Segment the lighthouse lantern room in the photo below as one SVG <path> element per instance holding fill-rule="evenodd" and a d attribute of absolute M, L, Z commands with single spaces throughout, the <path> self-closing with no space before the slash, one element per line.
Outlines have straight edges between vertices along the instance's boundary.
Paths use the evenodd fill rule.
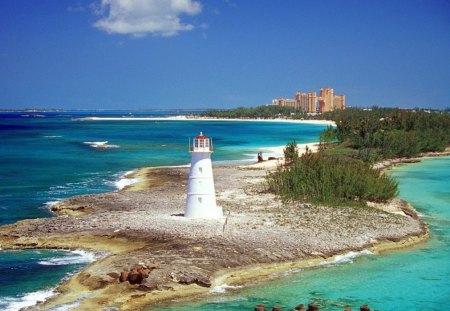
<path fill-rule="evenodd" d="M 216 205 L 216 200 L 214 183 L 211 159 L 211 154 L 213 151 L 212 139 L 205 137 L 201 131 L 199 135 L 189 142 L 189 150 L 192 156 L 189 177 L 187 197 L 184 216 L 191 218 L 221 218 L 223 215 L 222 209 Z"/>

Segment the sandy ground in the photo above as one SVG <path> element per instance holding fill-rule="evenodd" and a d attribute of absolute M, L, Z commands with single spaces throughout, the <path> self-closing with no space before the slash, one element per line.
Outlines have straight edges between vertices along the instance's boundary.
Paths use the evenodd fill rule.
<path fill-rule="evenodd" d="M 335 125 L 334 121 L 328 120 L 310 120 L 276 119 L 243 119 L 221 118 L 197 117 L 193 117 L 193 118 L 181 115 L 182 116 L 164 117 L 88 117 L 75 119 L 78 121 L 166 121 L 206 121 L 215 121 L 238 122 L 274 122 L 297 123 L 309 124 L 330 125 Z"/>

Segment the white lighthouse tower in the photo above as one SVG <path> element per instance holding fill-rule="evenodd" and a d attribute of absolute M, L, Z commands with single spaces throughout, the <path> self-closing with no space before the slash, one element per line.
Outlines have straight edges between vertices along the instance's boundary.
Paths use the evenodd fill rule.
<path fill-rule="evenodd" d="M 189 151 L 192 155 L 188 186 L 186 205 L 184 216 L 191 218 L 221 218 L 223 215 L 222 209 L 216 205 L 216 200 L 214 182 L 212 168 L 211 157 L 210 157 L 213 150 L 212 140 L 204 135 L 200 131 L 200 135 L 194 138 L 193 141 L 189 143 Z"/>

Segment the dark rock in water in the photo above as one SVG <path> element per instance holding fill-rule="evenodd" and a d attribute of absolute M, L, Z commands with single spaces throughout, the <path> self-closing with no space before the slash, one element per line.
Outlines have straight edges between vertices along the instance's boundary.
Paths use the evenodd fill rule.
<path fill-rule="evenodd" d="M 352 308 L 351 307 L 347 307 L 343 310 L 346 311 L 352 311 Z"/>
<path fill-rule="evenodd" d="M 308 303 L 308 307 L 307 311 L 319 311 L 319 309 L 318 305 L 314 302 L 313 302 L 309 304 Z"/>
<path fill-rule="evenodd" d="M 360 311 L 370 311 L 370 309 L 368 305 L 362 305 L 364 306 L 360 306 Z"/>
<path fill-rule="evenodd" d="M 259 305 L 255 305 L 254 311 L 266 311 L 265 305 L 263 304 L 257 304 Z"/>
<path fill-rule="evenodd" d="M 304 304 L 300 304 L 298 305 L 293 309 L 296 310 L 301 311 L 305 311 L 306 309 L 305 310 Z"/>
<path fill-rule="evenodd" d="M 282 307 L 280 306 L 274 306 L 272 309 L 272 311 L 282 311 Z"/>

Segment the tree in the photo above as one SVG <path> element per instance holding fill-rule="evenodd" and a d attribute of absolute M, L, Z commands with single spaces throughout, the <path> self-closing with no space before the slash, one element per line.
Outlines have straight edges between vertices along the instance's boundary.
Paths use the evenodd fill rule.
<path fill-rule="evenodd" d="M 297 144 L 294 138 L 294 140 L 293 140 L 287 144 L 283 151 L 284 153 L 285 162 L 287 163 L 291 163 L 299 159 L 299 152 Z"/>

